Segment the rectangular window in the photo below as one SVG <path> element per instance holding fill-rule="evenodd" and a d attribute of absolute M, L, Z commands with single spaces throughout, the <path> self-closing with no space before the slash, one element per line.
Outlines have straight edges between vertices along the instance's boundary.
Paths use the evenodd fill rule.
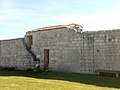
<path fill-rule="evenodd" d="M 31 36 L 27 36 L 27 43 L 30 47 L 33 43 L 33 37 Z"/>

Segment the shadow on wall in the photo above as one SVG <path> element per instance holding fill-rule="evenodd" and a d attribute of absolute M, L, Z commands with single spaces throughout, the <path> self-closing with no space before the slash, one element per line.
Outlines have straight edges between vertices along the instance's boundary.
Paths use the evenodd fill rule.
<path fill-rule="evenodd" d="M 94 75 L 87 75 L 83 74 L 71 73 L 55 72 L 41 72 L 25 71 L 0 71 L 0 76 L 19 76 L 28 77 L 40 79 L 48 79 L 57 80 L 61 80 L 80 83 L 91 85 L 94 85 L 102 87 L 116 88 L 120 88 L 120 78 L 108 77 L 102 77 Z"/>

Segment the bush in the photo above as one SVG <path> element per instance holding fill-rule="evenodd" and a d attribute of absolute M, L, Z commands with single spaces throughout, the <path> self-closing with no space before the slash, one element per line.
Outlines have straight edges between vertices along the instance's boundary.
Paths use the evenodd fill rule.
<path fill-rule="evenodd" d="M 15 67 L 3 67 L 2 70 L 9 71 L 14 71 L 15 69 Z"/>

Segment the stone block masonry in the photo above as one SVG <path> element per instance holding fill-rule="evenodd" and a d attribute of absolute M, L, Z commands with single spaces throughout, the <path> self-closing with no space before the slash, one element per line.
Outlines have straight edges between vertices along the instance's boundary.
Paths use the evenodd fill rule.
<path fill-rule="evenodd" d="M 94 52 L 95 65 L 95 69 L 110 70 L 115 70 L 120 71 L 120 65 L 119 67 L 120 61 L 120 54 L 119 56 L 120 52 L 120 30 L 109 30 L 107 31 L 100 31 L 95 33 L 94 38 L 95 38 L 94 43 L 94 50 L 95 54 Z"/>
<path fill-rule="evenodd" d="M 88 31 L 81 32 L 81 27 L 77 24 L 68 27 L 59 25 L 57 26 L 53 26 L 49 27 L 41 28 L 27 32 L 24 38 L 9 40 L 4 40 L 0 41 L 0 66 L 7 67 L 15 67 L 24 69 L 37 68 L 34 66 L 40 66 L 39 69 L 55 71 L 70 72 L 80 73 L 95 74 L 95 70 L 111 70 L 120 71 L 120 30 L 118 29 L 116 30 Z M 35 56 L 36 56 L 39 61 L 39 62 L 35 63 L 33 55 L 25 48 L 24 41 L 25 39 L 25 43 L 34 55 Z"/>
<path fill-rule="evenodd" d="M 3 67 L 14 67 L 18 69 L 28 69 L 33 68 L 34 65 L 32 64 L 34 64 L 32 56 L 29 54 L 25 47 L 23 43 L 24 39 L 25 38 L 18 38 L 20 39 L 5 40 L 0 41 L 0 66 Z"/>

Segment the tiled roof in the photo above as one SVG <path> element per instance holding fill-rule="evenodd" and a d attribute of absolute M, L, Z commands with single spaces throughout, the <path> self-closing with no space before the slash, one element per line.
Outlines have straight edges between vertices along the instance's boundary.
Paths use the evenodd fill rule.
<path fill-rule="evenodd" d="M 77 24 L 69 24 L 65 25 L 59 25 L 46 27 L 35 29 L 27 32 L 32 32 L 45 31 L 58 29 L 65 28 L 69 28 L 73 27 L 78 28 L 83 28 L 81 25 Z"/>

